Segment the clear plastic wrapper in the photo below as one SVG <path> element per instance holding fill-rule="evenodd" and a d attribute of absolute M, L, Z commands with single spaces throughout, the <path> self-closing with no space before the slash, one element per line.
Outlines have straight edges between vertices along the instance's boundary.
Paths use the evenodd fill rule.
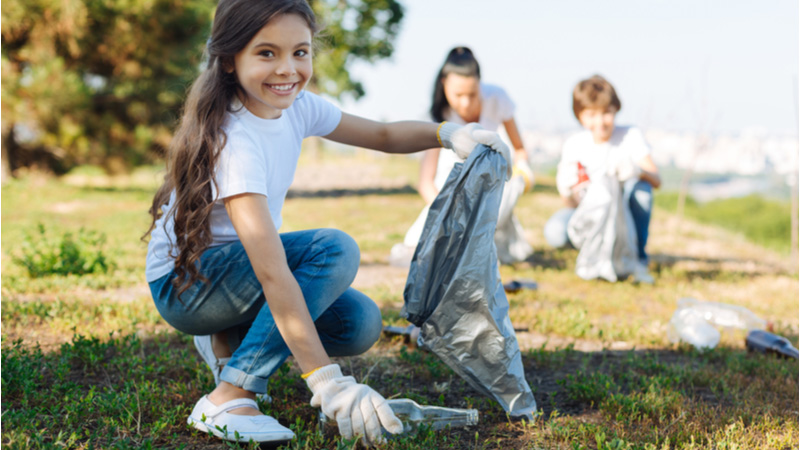
<path fill-rule="evenodd" d="M 704 350 L 716 347 L 720 339 L 720 333 L 714 325 L 725 328 L 734 328 L 748 331 L 762 329 L 766 326 L 766 322 L 744 307 L 722 303 L 701 301 L 693 298 L 681 298 L 678 302 L 678 308 L 671 318 L 668 331 L 668 337 L 671 342 L 687 342 L 699 350 Z"/>

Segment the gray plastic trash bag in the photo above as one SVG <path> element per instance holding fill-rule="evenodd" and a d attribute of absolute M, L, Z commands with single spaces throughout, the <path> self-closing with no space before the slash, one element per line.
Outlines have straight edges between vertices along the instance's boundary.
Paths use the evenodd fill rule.
<path fill-rule="evenodd" d="M 621 183 L 614 177 L 606 175 L 598 175 L 593 177 L 584 197 L 567 224 L 567 232 L 571 243 L 580 250 L 576 262 L 576 274 L 584 279 L 602 278 L 612 282 L 617 281 L 618 277 L 623 277 L 633 273 L 636 269 L 637 259 L 633 220 L 629 209 L 626 204 Z"/>
<path fill-rule="evenodd" d="M 494 239 L 495 229 L 507 166 L 503 156 L 480 145 L 463 164 L 456 164 L 443 188 L 431 206 L 421 237 L 412 261 L 404 294 L 405 304 L 402 313 L 407 319 L 421 328 L 419 344 L 433 352 L 477 390 L 495 399 L 512 416 L 532 420 L 536 409 L 535 399 L 525 378 L 520 351 L 508 313 L 509 306 L 500 278 Z"/>

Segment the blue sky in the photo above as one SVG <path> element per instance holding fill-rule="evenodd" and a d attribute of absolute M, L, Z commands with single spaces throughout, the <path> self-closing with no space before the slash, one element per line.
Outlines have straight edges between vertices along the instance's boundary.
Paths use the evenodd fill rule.
<path fill-rule="evenodd" d="M 368 95 L 357 102 L 345 100 L 341 106 L 348 112 L 382 120 L 426 119 L 434 77 L 451 46 L 466 45 L 472 48 L 481 64 L 483 81 L 503 86 L 517 103 L 517 120 L 523 128 L 556 131 L 578 126 L 571 112 L 571 90 L 576 82 L 597 72 L 613 82 L 624 104 L 618 121 L 648 128 L 733 134 L 758 126 L 770 134 L 796 134 L 797 128 L 798 25 L 799 17 L 797 0 L 713 0 L 625 0 L 603 1 L 575 0 L 557 1 L 525 0 L 404 0 L 406 15 L 393 58 L 375 65 L 358 64 L 352 68 L 352 75 L 364 83 Z"/>

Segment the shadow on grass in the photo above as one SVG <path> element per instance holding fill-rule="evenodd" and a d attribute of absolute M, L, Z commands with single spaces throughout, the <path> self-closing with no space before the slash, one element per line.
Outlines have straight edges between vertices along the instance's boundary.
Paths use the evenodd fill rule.
<path fill-rule="evenodd" d="M 142 194 L 153 195 L 157 192 L 157 187 L 131 186 L 80 186 L 79 189 L 81 192 L 90 193 L 124 194 Z"/>
<path fill-rule="evenodd" d="M 75 335 L 70 343 L 63 344 L 58 350 L 46 353 L 35 345 L 18 341 L 9 346 L 5 341 L 2 354 L 3 418 L 3 448 L 52 448 L 54 441 L 67 448 L 114 448 L 118 449 L 169 448 L 223 449 L 232 448 L 277 448 L 277 445 L 234 445 L 190 428 L 185 422 L 196 401 L 215 387 L 211 372 L 194 349 L 190 336 L 173 331 L 149 335 L 132 334 L 108 336 L 104 338 Z M 308 405 L 310 395 L 299 376 L 285 365 L 271 378 L 270 391 L 276 400 L 271 404 L 262 405 L 262 409 L 285 425 L 316 429 L 316 410 Z M 326 448 L 312 444 L 311 448 Z"/>
<path fill-rule="evenodd" d="M 678 444 L 700 429 L 709 431 L 692 437 L 707 443 L 716 429 L 720 430 L 737 417 L 755 418 L 768 414 L 781 424 L 795 422 L 798 398 L 796 362 L 776 359 L 724 347 L 700 354 L 691 348 L 582 352 L 570 348 L 529 350 L 522 355 L 527 378 L 543 416 L 530 430 L 510 423 L 503 410 L 494 402 L 473 389 L 432 353 L 406 347 L 398 338 L 384 338 L 364 356 L 334 359 L 346 371 L 388 397 L 408 397 L 422 404 L 479 409 L 481 422 L 474 428 L 449 430 L 390 442 L 386 448 L 422 449 L 437 448 L 474 449 L 477 438 L 493 440 L 489 448 L 530 448 L 531 439 L 580 439 L 587 420 L 604 430 L 621 430 L 632 443 L 649 442 L 652 427 L 672 427 L 668 436 Z M 35 348 L 13 345 L 5 347 L 2 354 L 4 448 L 49 448 L 53 442 L 62 442 L 66 447 L 131 448 L 154 447 L 220 449 L 232 447 L 228 444 L 187 427 L 186 418 L 197 399 L 214 388 L 211 373 L 196 352 L 189 337 L 173 332 L 140 337 L 133 334 L 104 339 L 78 336 L 57 351 L 45 354 Z M 263 411 L 293 429 L 297 435 L 290 448 L 341 448 L 335 430 L 318 435 L 318 410 L 309 406 L 310 394 L 290 359 L 270 378 L 269 390 L 274 402 L 261 405 Z M 260 448 L 244 445 L 238 448 Z"/>
<path fill-rule="evenodd" d="M 693 257 L 695 256 L 663 254 L 650 254 L 650 261 L 654 266 L 654 270 L 658 273 L 665 269 L 671 269 L 681 262 L 693 262 L 707 264 L 712 267 L 705 269 L 686 270 L 685 273 L 688 280 L 700 279 L 705 280 L 712 280 L 719 279 L 722 275 L 726 279 L 751 278 L 767 274 L 782 275 L 794 275 L 787 268 L 777 264 L 772 264 L 762 261 L 757 262 L 753 260 L 732 258 Z M 730 268 L 722 268 L 714 267 L 723 264 L 750 265 L 754 267 L 764 267 L 768 270 L 733 270 Z"/>
<path fill-rule="evenodd" d="M 574 261 L 577 256 L 577 250 L 569 248 L 570 249 L 562 249 L 545 248 L 541 249 L 534 249 L 534 252 L 524 261 L 532 266 L 553 269 L 563 270 L 571 265 L 570 261 Z"/>
<path fill-rule="evenodd" d="M 555 184 L 544 184 L 538 183 L 533 187 L 533 192 L 538 193 L 546 193 L 550 194 L 559 195 L 557 188 Z"/>
<path fill-rule="evenodd" d="M 293 189 L 288 191 L 287 195 L 287 199 L 294 198 L 324 198 L 354 196 L 387 195 L 416 194 L 418 191 L 409 185 L 399 187 L 382 188 L 378 187 L 374 188 L 340 189 L 300 190 Z"/>

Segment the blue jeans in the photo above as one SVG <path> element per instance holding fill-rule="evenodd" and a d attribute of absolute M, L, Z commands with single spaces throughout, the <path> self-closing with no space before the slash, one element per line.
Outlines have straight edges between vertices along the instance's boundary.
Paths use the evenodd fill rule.
<path fill-rule="evenodd" d="M 206 335 L 226 331 L 233 355 L 220 374 L 221 380 L 255 393 L 266 393 L 267 380 L 291 353 L 279 332 L 266 301 L 262 288 L 241 243 L 237 242 L 209 248 L 202 256 L 198 267 L 209 283 L 196 282 L 178 298 L 177 289 L 172 285 L 173 272 L 149 284 L 157 308 L 164 319 L 177 330 L 194 335 Z M 380 310 L 373 301 L 350 286 L 355 277 L 360 260 L 360 253 L 356 243 L 345 232 L 329 229 L 319 229 L 280 234 L 288 265 L 299 285 L 326 352 L 331 356 L 351 356 L 365 352 L 378 340 L 382 327 Z"/>
<path fill-rule="evenodd" d="M 652 187 L 648 182 L 641 180 L 632 180 L 625 183 L 624 192 L 625 198 L 629 198 L 628 203 L 634 222 L 637 240 L 637 251 L 639 260 L 646 263 L 648 258 L 645 249 L 649 233 L 649 225 L 652 213 L 652 206 L 653 202 Z M 564 208 L 555 213 L 544 226 L 544 236 L 549 245 L 558 248 L 571 246 L 567 233 L 567 225 L 575 210 L 571 208 Z"/>

